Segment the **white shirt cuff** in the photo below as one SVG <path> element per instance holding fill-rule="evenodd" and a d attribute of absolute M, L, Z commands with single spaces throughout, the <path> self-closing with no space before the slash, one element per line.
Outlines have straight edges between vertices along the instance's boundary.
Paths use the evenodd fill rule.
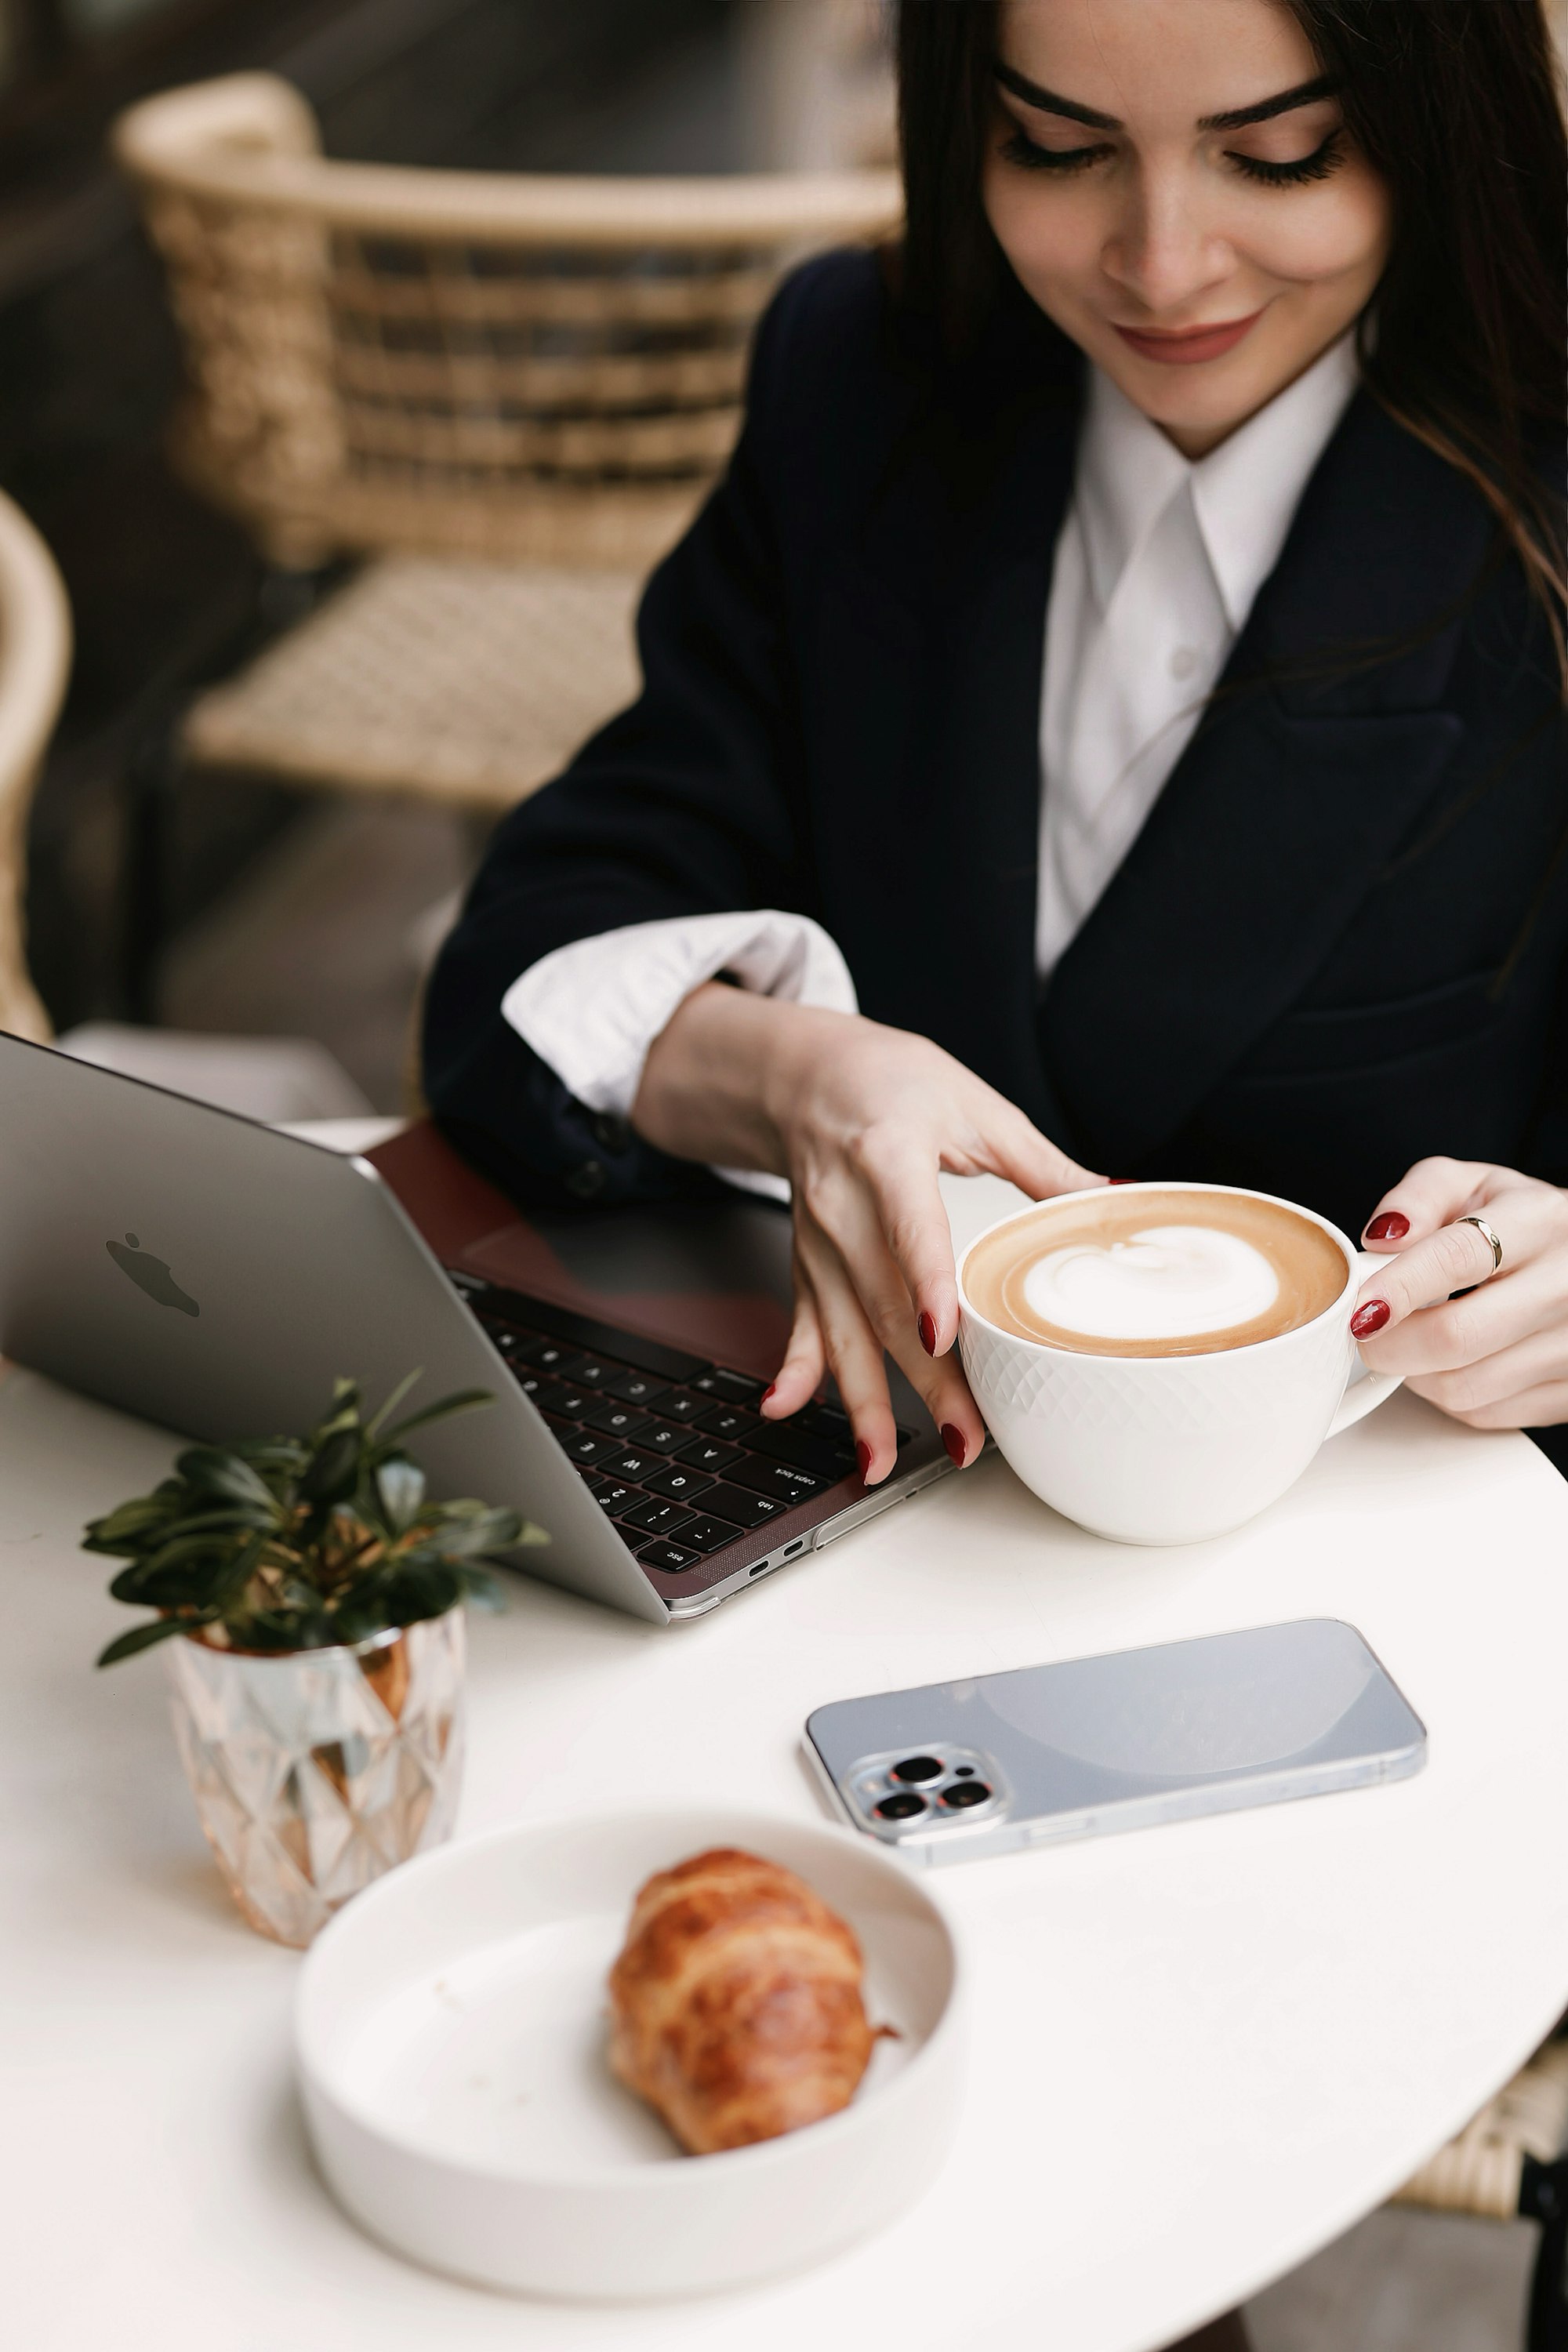
<path fill-rule="evenodd" d="M 547 954 L 513 982 L 501 1002 L 503 1018 L 589 1109 L 626 1118 L 631 1113 L 649 1048 L 688 994 L 722 971 L 753 992 L 853 1015 L 858 1003 L 844 955 L 827 932 L 811 918 L 778 909 L 651 920 L 584 939 Z M 748 1190 L 787 1200 L 785 1180 L 757 1171 L 719 1170 L 719 1174 Z"/>

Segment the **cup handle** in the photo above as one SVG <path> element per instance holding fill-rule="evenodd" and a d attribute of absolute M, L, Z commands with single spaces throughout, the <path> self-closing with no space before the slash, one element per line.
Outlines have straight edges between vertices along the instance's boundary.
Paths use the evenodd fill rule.
<path fill-rule="evenodd" d="M 1359 1379 L 1352 1379 L 1346 1389 L 1325 1436 L 1329 1439 L 1358 1423 L 1389 1398 L 1403 1385 L 1404 1376 L 1364 1370 Z M 1356 1253 L 1357 1288 L 1371 1275 L 1386 1265 L 1389 1261 L 1384 1255 L 1362 1251 Z"/>

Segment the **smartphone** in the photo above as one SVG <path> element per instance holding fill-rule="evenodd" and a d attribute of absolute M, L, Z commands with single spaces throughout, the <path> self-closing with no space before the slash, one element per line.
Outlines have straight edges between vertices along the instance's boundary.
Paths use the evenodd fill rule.
<path fill-rule="evenodd" d="M 1307 1620 L 837 1702 L 816 1709 L 805 1723 L 805 1749 L 835 1809 L 854 1827 L 926 1866 L 1277 1802 L 1413 1776 L 1426 1761 L 1426 1727 L 1359 1633 L 1340 1620 Z"/>

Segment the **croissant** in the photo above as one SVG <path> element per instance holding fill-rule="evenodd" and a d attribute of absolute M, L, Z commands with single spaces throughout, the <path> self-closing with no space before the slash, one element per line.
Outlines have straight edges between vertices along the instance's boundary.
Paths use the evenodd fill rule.
<path fill-rule="evenodd" d="M 802 1879 L 783 1867 L 739 1850 L 717 1848 L 651 1877 L 637 1894 L 625 1945 L 611 1971 L 611 2065 L 623 2081 L 653 2106 L 688 2152 L 710 2153 L 775 2137 L 837 2112 L 848 2104 L 866 2069 L 875 2038 L 861 2001 L 862 1954 L 853 1932 Z"/>

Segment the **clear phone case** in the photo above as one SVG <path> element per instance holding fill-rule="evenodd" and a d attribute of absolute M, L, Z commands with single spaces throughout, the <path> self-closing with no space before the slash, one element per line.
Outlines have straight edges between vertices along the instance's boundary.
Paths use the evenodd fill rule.
<path fill-rule="evenodd" d="M 805 1748 L 837 1809 L 855 1827 L 926 1865 L 1292 1800 L 1411 1776 L 1425 1763 L 1426 1735 L 1423 1724 L 1361 1635 L 1342 1621 L 1308 1620 L 838 1702 L 817 1708 L 806 1721 Z"/>

